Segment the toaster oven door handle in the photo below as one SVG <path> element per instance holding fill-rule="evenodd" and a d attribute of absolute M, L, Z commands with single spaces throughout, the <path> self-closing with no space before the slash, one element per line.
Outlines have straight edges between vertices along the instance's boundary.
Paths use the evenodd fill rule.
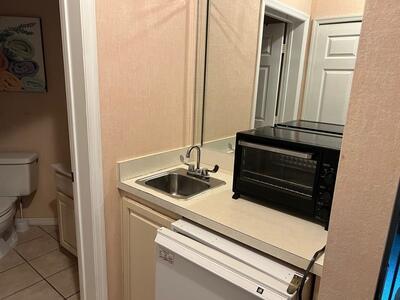
<path fill-rule="evenodd" d="M 312 154 L 310 153 L 301 152 L 285 149 L 274 147 L 257 144 L 247 142 L 243 141 L 239 141 L 238 144 L 241 146 L 272 152 L 276 153 L 295 157 L 309 160 L 312 158 Z"/>

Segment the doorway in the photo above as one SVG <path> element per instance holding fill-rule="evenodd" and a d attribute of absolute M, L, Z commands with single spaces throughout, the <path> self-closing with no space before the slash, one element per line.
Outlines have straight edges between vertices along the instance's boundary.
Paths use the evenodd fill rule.
<path fill-rule="evenodd" d="M 261 56 L 259 68 L 259 74 L 254 127 L 270 126 L 274 126 L 278 110 L 283 65 L 285 57 L 285 52 L 287 32 L 287 23 L 266 15 L 265 14 L 264 19 L 261 52 Z"/>
<path fill-rule="evenodd" d="M 259 32 L 259 40 L 256 75 L 254 89 L 252 110 L 250 126 L 253 128 L 261 126 L 271 126 L 277 123 L 293 120 L 297 118 L 298 111 L 300 100 L 307 40 L 310 16 L 306 14 L 278 1 L 269 1 L 262 7 L 261 14 Z M 275 55 L 270 56 L 270 62 L 265 58 L 268 58 L 268 51 L 273 49 L 272 39 L 268 35 L 275 35 Z M 269 76 L 272 69 L 273 76 Z"/>
<path fill-rule="evenodd" d="M 65 79 L 70 137 L 71 165 L 74 176 L 74 184 L 73 188 L 75 211 L 75 223 L 79 264 L 80 299 L 108 300 L 104 213 L 103 179 L 100 109 L 98 78 L 96 15 L 95 0 L 60 0 L 60 10 Z"/>
<path fill-rule="evenodd" d="M 62 215 L 69 222 L 63 224 L 67 231 L 65 242 L 75 247 L 79 263 L 79 280 L 73 284 L 80 290 L 80 299 L 107 299 L 107 284 L 104 219 L 102 164 L 99 102 L 98 91 L 95 0 L 53 1 L 37 1 L 33 4 L 26 0 L 2 2 L 2 12 L 9 17 L 33 16 L 41 21 L 44 40 L 36 43 L 43 47 L 45 55 L 44 67 L 47 71 L 47 90 L 33 93 L 9 93 L 6 101 L 1 101 L 2 105 L 9 104 L 7 109 L 0 110 L 3 114 L 1 120 L 10 124 L 1 127 L 7 131 L 28 134 L 28 138 L 18 138 L 22 146 L 17 148 L 16 143 L 9 143 L 4 151 L 27 151 L 29 139 L 40 145 L 29 149 L 37 153 L 50 140 L 57 140 L 52 147 L 61 150 L 63 155 L 53 156 L 45 155 L 39 156 L 39 171 L 44 170 L 53 177 L 53 171 L 48 164 L 66 162 L 68 169 L 58 168 L 60 172 L 73 180 L 72 191 L 64 191 L 63 203 L 70 203 L 63 206 Z M 45 248 L 46 254 L 52 253 L 52 258 L 59 254 L 59 245 L 57 241 L 57 232 L 54 227 L 56 223 L 55 215 L 45 215 L 46 219 L 39 217 L 35 219 L 37 227 L 28 238 L 33 240 L 34 244 L 24 244 L 31 242 L 21 237 L 18 253 L 14 253 L 14 261 L 7 259 L 7 269 L 17 268 L 28 276 L 20 276 L 18 272 L 11 271 L 11 276 L 30 281 L 24 287 L 16 286 L 17 280 L 4 280 L 3 266 L 0 262 L 1 282 L 11 282 L 15 290 L 3 289 L 0 298 L 21 292 L 27 287 L 28 297 L 35 297 L 31 290 L 38 284 L 37 292 L 45 291 L 44 287 L 58 297 L 65 298 L 76 295 L 77 289 L 64 294 L 51 283 L 49 277 L 55 275 L 54 270 L 49 273 L 40 269 L 40 263 L 48 270 L 51 265 L 40 260 L 43 256 L 36 251 Z M 7 31 L 19 31 L 29 35 L 29 28 L 41 23 L 36 21 L 17 27 L 6 27 Z M 2 141 L 17 140 L 16 134 L 7 134 Z M 66 284 L 67 276 L 61 273 L 58 277 L 58 283 Z M 1 54 L 2 67 L 0 71 L 5 71 L 4 67 L 9 58 Z M 50 180 L 42 177 L 39 182 L 41 186 L 46 188 Z M 51 110 L 55 103 L 61 103 L 60 98 L 64 103 L 64 107 Z M 39 127 L 40 133 L 32 132 L 32 125 Z M 17 127 L 15 117 L 18 113 L 20 121 Z M 8 32 L 1 37 L 6 38 L 14 33 Z M 76 229 L 76 245 L 72 233 Z M 77 260 L 73 260 L 75 276 Z M 48 130 L 48 124 L 58 128 Z M 19 97 L 19 101 L 13 101 L 12 97 Z M 64 260 L 63 268 L 70 263 Z M 61 75 L 64 71 L 65 83 Z M 60 125 L 60 119 L 66 122 Z"/>
<path fill-rule="evenodd" d="M 60 204 L 57 190 L 59 186 L 54 171 L 55 167 L 61 172 L 66 184 L 63 193 L 66 203 L 73 205 L 71 194 L 72 184 L 69 178 L 71 159 L 69 148 L 68 115 L 65 88 L 59 6 L 58 1 L 38 0 L 34 2 L 28 0 L 0 1 L 0 4 L 0 94 L 0 148 L 2 183 L 0 194 L 13 196 L 9 198 L 0 197 L 0 245 L 0 269 L 1 279 L 0 298 L 31 299 L 46 294 L 51 295 L 55 299 L 79 296 L 78 262 L 75 250 L 75 217 L 72 213 L 66 218 L 73 224 L 61 235 L 58 225 Z M 67 251 L 62 245 L 68 240 L 71 246 Z M 7 84 L 11 77 L 13 84 Z"/>

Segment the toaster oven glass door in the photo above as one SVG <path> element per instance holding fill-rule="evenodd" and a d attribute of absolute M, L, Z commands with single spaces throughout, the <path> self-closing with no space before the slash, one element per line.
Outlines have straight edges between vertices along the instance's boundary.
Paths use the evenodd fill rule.
<path fill-rule="evenodd" d="M 312 157 L 315 156 L 311 153 L 300 152 L 287 149 L 255 144 L 243 141 L 239 141 L 242 150 L 241 157 L 240 179 L 249 182 L 259 185 L 306 200 L 312 200 L 314 183 L 317 170 L 317 161 Z"/>

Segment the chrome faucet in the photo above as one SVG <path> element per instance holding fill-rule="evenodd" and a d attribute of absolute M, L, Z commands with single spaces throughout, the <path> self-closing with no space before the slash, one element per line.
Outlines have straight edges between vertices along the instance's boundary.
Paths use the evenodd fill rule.
<path fill-rule="evenodd" d="M 206 168 L 201 168 L 200 166 L 201 154 L 201 148 L 198 146 L 194 145 L 194 146 L 189 147 L 185 155 L 188 160 L 191 156 L 191 153 L 193 149 L 197 149 L 197 157 L 196 166 L 192 165 L 194 164 L 187 163 L 182 155 L 180 157 L 181 162 L 188 166 L 188 169 L 187 174 L 191 176 L 197 177 L 204 180 L 208 180 L 210 177 L 209 173 L 215 173 L 219 170 L 219 166 L 217 165 L 216 164 L 212 170 L 210 170 Z"/>
<path fill-rule="evenodd" d="M 189 159 L 191 155 L 192 150 L 195 149 L 197 150 L 197 155 L 196 170 L 200 170 L 200 163 L 201 155 L 201 151 L 200 147 L 195 145 L 196 146 L 192 146 L 189 148 L 188 149 L 186 153 L 186 158 Z"/>

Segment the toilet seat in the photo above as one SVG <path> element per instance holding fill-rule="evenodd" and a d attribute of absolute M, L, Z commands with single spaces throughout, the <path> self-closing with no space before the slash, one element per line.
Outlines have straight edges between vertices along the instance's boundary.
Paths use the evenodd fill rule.
<path fill-rule="evenodd" d="M 14 207 L 14 203 L 16 202 L 17 198 L 18 197 L 0 197 L 0 218 L 9 213 Z"/>
<path fill-rule="evenodd" d="M 15 203 L 18 198 L 16 197 L 0 197 L 0 258 L 4 257 L 17 243 L 18 237 L 13 224 L 16 211 L 16 207 Z"/>

